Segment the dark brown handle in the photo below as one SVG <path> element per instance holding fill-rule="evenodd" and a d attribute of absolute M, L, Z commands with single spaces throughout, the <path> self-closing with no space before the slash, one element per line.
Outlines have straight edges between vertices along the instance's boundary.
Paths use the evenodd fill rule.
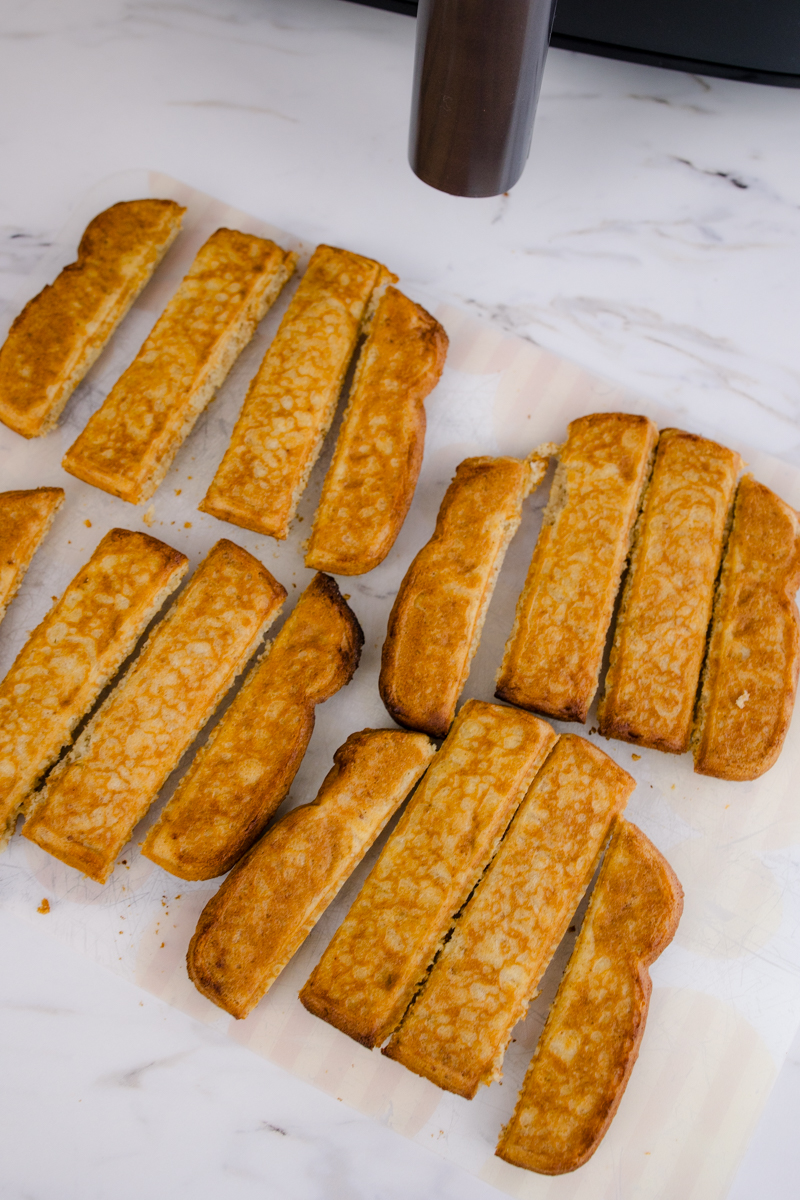
<path fill-rule="evenodd" d="M 501 194 L 518 182 L 528 156 L 534 119 L 556 0 L 419 0 L 416 53 L 410 136 L 410 160 L 413 170 L 425 182 L 442 191 L 461 196 L 483 197 Z"/>

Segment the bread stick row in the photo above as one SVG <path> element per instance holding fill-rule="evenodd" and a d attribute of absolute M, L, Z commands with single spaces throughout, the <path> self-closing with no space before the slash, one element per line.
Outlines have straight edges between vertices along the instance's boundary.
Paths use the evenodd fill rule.
<path fill-rule="evenodd" d="M 544 455 L 556 451 L 559 459 L 542 525 L 497 679 L 497 698 L 560 720 L 585 722 L 599 685 L 605 643 L 624 574 L 609 663 L 597 711 L 601 734 L 677 754 L 693 748 L 696 771 L 726 779 L 755 779 L 776 761 L 790 722 L 800 668 L 800 624 L 794 599 L 800 578 L 800 540 L 797 514 L 766 488 L 746 476 L 736 485 L 742 464 L 738 454 L 705 438 L 671 428 L 661 432 L 645 417 L 612 412 L 573 420 L 565 446 L 544 448 L 531 458 L 537 477 L 526 475 L 526 464 L 512 459 L 470 459 L 461 464 L 442 502 L 434 535 L 409 566 L 389 617 L 379 687 L 386 708 L 399 724 L 442 738 L 450 728 L 507 544 L 519 523 L 523 496 L 543 476 Z"/>
<path fill-rule="evenodd" d="M 332 421 L 347 372 L 357 354 L 358 364 L 334 458 L 327 476 L 306 559 L 307 566 L 343 574 L 362 574 L 381 562 L 393 544 L 411 503 L 420 467 L 425 428 L 424 400 L 441 377 L 448 339 L 438 322 L 391 285 L 397 279 L 381 264 L 345 250 L 320 245 L 313 256 L 246 397 L 229 446 L 200 507 L 215 518 L 284 539 Z M 208 239 L 138 353 L 64 457 L 62 465 L 72 475 L 131 503 L 147 501 L 158 487 L 187 436 L 294 271 L 297 257 L 269 240 L 222 227 Z M 0 419 L 27 438 L 46 433 L 177 234 L 185 210 L 170 200 L 119 203 L 92 220 L 80 244 L 78 258 L 18 315 L 0 352 Z"/>

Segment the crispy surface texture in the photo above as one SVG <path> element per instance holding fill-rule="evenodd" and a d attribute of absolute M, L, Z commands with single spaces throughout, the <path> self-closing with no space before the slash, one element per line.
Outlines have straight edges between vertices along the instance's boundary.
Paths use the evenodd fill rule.
<path fill-rule="evenodd" d="M 562 450 L 543 522 L 497 680 L 497 697 L 565 721 L 585 722 L 597 687 L 605 641 L 639 503 L 657 436 L 656 426 L 644 417 L 621 413 L 600 413 L 570 422 L 568 439 Z"/>
<path fill-rule="evenodd" d="M 314 727 L 315 708 L 349 682 L 358 666 L 364 636 L 358 622 L 330 576 L 318 574 L 306 589 L 272 645 L 268 647 L 203 748 L 198 753 L 170 801 L 144 841 L 143 853 L 172 874 L 190 880 L 213 878 L 229 870 L 256 841 L 287 794 L 304 755 Z"/>
<path fill-rule="evenodd" d="M 37 549 L 50 527 L 56 513 L 64 499 L 64 489 L 53 487 L 42 487 L 35 489 L 0 493 L 0 622 L 17 591 Z"/>
<path fill-rule="evenodd" d="M 220 519 L 282 540 L 286 537 L 299 500 L 332 421 L 340 393 L 374 289 L 389 273 L 378 263 L 336 247 L 318 246 L 262 363 L 251 384 L 229 445 L 200 509 Z"/>
<path fill-rule="evenodd" d="M 72 392 L 96 360 L 107 341 L 149 279 L 178 232 L 185 209 L 170 200 L 146 199 L 119 203 L 96 216 L 87 227 L 79 246 L 77 260 L 63 269 L 52 285 L 46 286 L 18 315 L 0 352 L 0 420 L 25 437 L 41 436 L 54 427 Z"/>
<path fill-rule="evenodd" d="M 741 461 L 738 454 L 702 437 L 675 429 L 664 429 L 659 440 L 653 472 L 635 532 L 631 562 L 619 610 L 604 693 L 597 712 L 601 734 L 672 753 L 682 753 L 689 748 L 694 707 L 712 609 L 715 585 Z"/>
<path fill-rule="evenodd" d="M 189 271 L 128 369 L 124 372 L 63 459 L 63 467 L 74 476 L 134 504 L 149 498 L 160 484 L 181 445 L 293 271 L 296 257 L 270 241 L 221 227 L 201 247 Z"/>
<path fill-rule="evenodd" d="M 23 830 L 25 836 L 62 861 L 104 884 L 113 869 L 115 858 L 149 808 L 167 778 L 241 670 L 284 599 L 285 591 L 254 557 L 223 538 L 210 551 L 169 613 L 150 635 L 138 658 L 86 727 L 67 756 L 56 766 Z"/>
<path fill-rule="evenodd" d="M 365 730 L 350 736 L 334 755 L 334 764 L 314 801 L 293 810 L 271 828 L 234 869 L 202 912 L 187 954 L 188 974 L 200 992 L 237 1018 L 245 1018 L 276 979 L 393 814 L 423 774 L 436 750 L 425 735 L 385 730 Z"/>
<path fill-rule="evenodd" d="M 651 989 L 648 968 L 673 938 L 683 907 L 683 890 L 670 866 L 639 829 L 620 817 L 602 866 L 576 945 L 526 1076 L 512 1119 L 501 1133 L 496 1155 L 514 1165 L 551 1176 L 581 1167 L 593 1155 L 615 1115 L 637 1057 L 645 1025 Z"/>
<path fill-rule="evenodd" d="M 381 1044 L 397 1027 L 459 911 L 494 851 L 521 799 L 557 736 L 547 724 L 520 711 L 470 699 L 461 709 L 450 734 L 393 833 L 345 919 L 299 996 L 305 1007 L 369 1048 Z"/>
<path fill-rule="evenodd" d="M 749 780 L 759 777 L 775 763 L 789 727 L 796 694 L 800 656 L 797 608 L 794 597 L 800 582 L 800 533 L 797 513 L 767 488 L 746 475 L 739 484 L 732 528 L 722 568 L 693 739 L 696 772 L 730 780 Z"/>
<path fill-rule="evenodd" d="M 0 686 L 0 849 L 13 832 L 17 816 L 30 797 L 38 781 L 71 738 L 72 731 L 93 705 L 102 690 L 134 647 L 145 626 L 179 584 L 188 566 L 186 555 L 143 533 L 114 529 L 104 536 L 93 554 L 27 641 Z"/>
<path fill-rule="evenodd" d="M 568 733 L 561 737 L 534 780 L 492 862 L 456 924 L 423 989 L 384 1053 L 441 1087 L 472 1100 L 481 1084 L 489 1084 L 501 1076 L 501 1064 L 515 1024 L 522 1019 L 593 875 L 615 817 L 623 811 L 636 781 L 589 741 Z"/>
<path fill-rule="evenodd" d="M 439 738 L 447 736 L 479 642 L 489 603 L 508 546 L 521 521 L 522 503 L 534 480 L 531 465 L 513 458 L 480 457 L 462 461 L 442 501 L 432 539 L 417 554 L 403 579 L 390 615 L 383 649 L 379 687 L 384 706 L 397 723 Z"/>
<path fill-rule="evenodd" d="M 368 572 L 384 560 L 395 541 L 413 498 L 422 460 L 426 423 L 424 401 L 440 379 L 449 342 L 443 327 L 421 307 L 393 287 L 388 287 L 380 300 L 361 354 L 331 465 L 327 473 L 305 560 L 306 566 L 343 575 L 358 575 Z"/>

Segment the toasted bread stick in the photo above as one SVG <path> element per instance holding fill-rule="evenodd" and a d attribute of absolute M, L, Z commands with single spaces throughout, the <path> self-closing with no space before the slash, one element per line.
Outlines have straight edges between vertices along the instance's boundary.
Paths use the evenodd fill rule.
<path fill-rule="evenodd" d="M 149 808 L 167 778 L 241 670 L 284 599 L 285 591 L 252 555 L 224 539 L 213 547 L 168 615 L 151 634 L 136 661 L 83 731 L 70 752 L 52 773 L 23 831 L 25 836 L 62 861 L 104 884 L 113 869 L 115 858 Z"/>
<path fill-rule="evenodd" d="M 82 568 L 39 626 L 33 631 L 0 686 L 0 850 L 12 834 L 19 811 L 30 801 L 34 788 L 68 742 L 73 731 L 135 645 L 146 625 L 179 583 L 189 565 L 186 556 L 146 534 L 116 528 L 105 535 L 87 564 Z"/>
<path fill-rule="evenodd" d="M 533 465 L 516 459 L 480 457 L 461 462 L 442 502 L 433 536 L 413 560 L 401 584 L 390 615 L 383 649 L 379 688 L 386 709 L 397 723 L 439 738 L 447 735 L 479 643 L 488 607 L 508 545 L 520 523 L 523 498 L 543 479 L 547 459 L 537 458 Z"/>
<path fill-rule="evenodd" d="M 522 1017 L 592 878 L 615 817 L 624 809 L 636 781 L 589 741 L 572 734 L 560 737 L 522 802 L 497 853 L 456 924 L 423 989 L 384 1053 L 441 1087 L 471 1100 L 481 1084 L 489 1084 L 501 1076 L 501 1065 L 514 1026 Z"/>
<path fill-rule="evenodd" d="M 597 687 L 604 646 L 640 500 L 657 436 L 656 426 L 644 417 L 622 413 L 593 414 L 570 423 L 568 440 L 561 453 L 548 504 L 497 681 L 497 697 L 565 721 L 585 722 Z"/>
<path fill-rule="evenodd" d="M 63 459 L 63 468 L 86 482 L 134 504 L 149 498 L 161 483 L 178 450 L 294 269 L 295 257 L 270 241 L 224 228 L 216 231 L 202 246 L 189 271 L 130 366 L 125 371 Z"/>
<path fill-rule="evenodd" d="M 547 724 L 519 711 L 470 699 L 462 708 L 445 743 L 401 819 L 345 919 L 299 996 L 306 1008 L 369 1048 L 380 1044 L 396 1029 L 464 902 L 493 853 L 523 795 L 557 736 Z"/>
<path fill-rule="evenodd" d="M 720 578 L 693 739 L 696 772 L 729 780 L 749 780 L 759 777 L 776 762 L 790 724 L 800 668 L 800 638 L 795 594 L 800 583 L 800 530 L 797 513 L 767 488 L 746 475 L 738 486 L 733 522 Z"/>
<path fill-rule="evenodd" d="M 357 667 L 363 642 L 361 627 L 331 578 L 320 574 L 313 579 L 274 641 L 257 664 L 204 747 L 198 753 L 173 796 L 145 839 L 143 853 L 172 874 L 187 880 L 209 879 L 227 872 L 257 840 L 289 790 L 304 755 L 314 727 L 316 707 L 349 682 Z"/>
<path fill-rule="evenodd" d="M 597 712 L 601 734 L 672 753 L 682 753 L 689 748 L 694 706 L 712 610 L 714 587 L 722 555 L 724 538 L 741 462 L 738 454 L 702 437 L 668 428 L 661 433 L 651 480 L 634 534 L 631 564 L 623 592 L 603 695 Z"/>
<path fill-rule="evenodd" d="M 324 245 L 317 247 L 273 341 L 249 389 L 229 445 L 200 509 L 219 519 L 284 540 L 334 415 L 342 386 L 375 288 L 389 276 L 381 264 L 349 252 Z"/>
<path fill-rule="evenodd" d="M 50 527 L 56 513 L 64 499 L 64 489 L 53 487 L 41 487 L 33 490 L 12 491 L 0 494 L 0 622 L 17 591 L 37 549 Z"/>
<path fill-rule="evenodd" d="M 548 1175 L 562 1174 L 582 1166 L 596 1150 L 616 1112 L 637 1057 L 643 1035 L 652 985 L 647 968 L 672 940 L 683 908 L 683 890 L 670 866 L 639 829 L 620 817 L 602 866 L 577 942 L 525 1079 L 512 1119 L 502 1131 L 496 1152 L 499 1157 L 517 1166 Z"/>
<path fill-rule="evenodd" d="M 350 736 L 334 755 L 334 767 L 325 778 L 315 801 L 293 810 L 269 830 L 234 869 L 202 912 L 187 954 L 188 974 L 202 994 L 239 1019 L 246 1017 L 270 987 L 426 768 L 436 749 L 424 735 L 385 730 L 365 730 Z"/>
<path fill-rule="evenodd" d="M 56 279 L 29 302 L 15 320 L 0 353 L 0 420 L 27 439 L 45 434 L 54 427 L 72 392 L 89 370 L 113 332 L 149 279 L 179 230 L 185 209 L 170 200 L 148 199 L 118 203 L 98 215 L 89 224 L 81 240 L 77 260 L 64 268 Z"/>
<path fill-rule="evenodd" d="M 363 346 L 332 462 L 325 480 L 305 560 L 306 566 L 343 575 L 360 575 L 382 563 L 396 539 L 412 501 L 422 461 L 426 423 L 424 401 L 440 379 L 449 342 L 443 327 L 432 317 L 395 288 L 388 287 L 379 303 Z"/>

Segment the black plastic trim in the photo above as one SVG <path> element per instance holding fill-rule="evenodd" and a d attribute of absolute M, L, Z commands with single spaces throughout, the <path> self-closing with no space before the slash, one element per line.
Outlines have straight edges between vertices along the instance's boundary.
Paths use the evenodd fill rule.
<path fill-rule="evenodd" d="M 550 46 L 571 51 L 680 71 L 686 73 L 732 79 L 737 81 L 792 88 L 800 88 L 800 75 L 760 70 L 702 60 L 698 60 L 629 47 L 594 41 L 574 36 L 552 32 Z"/>

